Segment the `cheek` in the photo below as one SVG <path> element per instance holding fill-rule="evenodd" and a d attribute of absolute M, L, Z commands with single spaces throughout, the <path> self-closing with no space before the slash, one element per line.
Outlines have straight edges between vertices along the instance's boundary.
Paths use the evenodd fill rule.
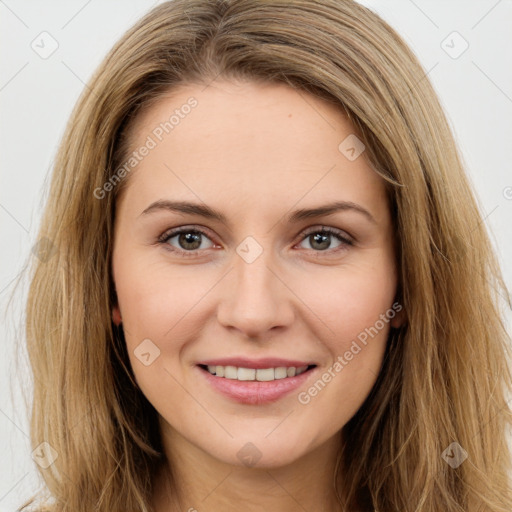
<path fill-rule="evenodd" d="M 116 268 L 116 287 L 119 304 L 122 313 L 125 332 L 130 334 L 127 338 L 127 344 L 136 344 L 145 338 L 164 339 L 180 319 L 184 318 L 194 305 L 207 293 L 209 286 L 200 277 L 199 273 L 187 272 L 182 269 L 171 271 L 168 265 L 160 263 L 128 261 L 123 261 Z"/>
<path fill-rule="evenodd" d="M 311 321 L 318 325 L 319 329 L 317 334 L 331 349 L 337 352 L 346 350 L 346 344 L 371 327 L 379 320 L 381 314 L 385 314 L 392 305 L 396 290 L 396 283 L 392 267 L 383 265 L 378 268 L 367 266 L 341 268 L 334 273 L 318 273 L 300 286 L 297 290 L 297 295 L 304 297 L 304 301 L 316 319 Z"/>
<path fill-rule="evenodd" d="M 368 395 L 376 380 L 380 370 L 390 329 L 390 320 L 396 315 L 393 307 L 396 285 L 392 267 L 382 266 L 378 271 L 374 268 L 345 269 L 337 279 L 322 278 L 315 281 L 317 285 L 308 295 L 308 304 L 322 322 L 316 321 L 319 326 L 318 336 L 328 350 L 331 360 L 322 370 L 311 386 L 302 390 L 298 401 L 305 406 L 306 410 L 325 411 L 324 420 L 334 429 L 340 425 L 344 425 L 357 411 Z"/>
<path fill-rule="evenodd" d="M 207 288 L 196 273 L 177 271 L 171 272 L 168 265 L 164 266 L 159 262 L 139 261 L 135 258 L 117 262 L 115 275 L 117 296 L 122 316 L 122 322 L 129 359 L 136 380 L 142 392 L 158 410 L 179 407 L 182 391 L 175 378 L 182 380 L 176 367 L 182 346 L 181 340 L 186 339 L 183 329 L 189 328 L 194 317 L 194 306 L 206 292 Z M 161 393 L 165 388 L 166 394 Z"/>
<path fill-rule="evenodd" d="M 194 270 L 193 266 L 171 268 L 167 262 L 149 260 L 141 261 L 136 258 L 117 262 L 115 275 L 118 300 L 123 319 L 123 327 L 128 354 L 135 378 L 142 391 L 159 411 L 161 407 L 180 406 L 183 391 L 178 383 L 183 381 L 183 374 L 180 366 L 182 353 L 187 345 L 187 340 L 198 338 L 204 326 L 202 319 L 204 314 L 204 298 L 219 279 L 210 273 Z M 165 401 L 160 404 L 163 389 L 167 390 Z"/>

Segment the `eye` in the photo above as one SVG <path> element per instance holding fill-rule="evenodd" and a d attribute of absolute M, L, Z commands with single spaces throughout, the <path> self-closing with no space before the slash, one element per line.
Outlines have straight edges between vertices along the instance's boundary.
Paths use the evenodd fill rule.
<path fill-rule="evenodd" d="M 208 247 L 202 246 L 203 238 L 209 239 L 205 232 L 196 228 L 191 228 L 183 227 L 168 231 L 167 231 L 157 240 L 166 246 L 169 250 L 181 252 L 185 256 L 197 256 L 197 253 L 193 252 L 199 249 L 207 249 L 213 247 L 213 243 Z M 170 243 L 170 240 L 174 239 L 175 237 L 178 246 Z"/>
<path fill-rule="evenodd" d="M 173 252 L 177 252 L 186 257 L 195 257 L 200 256 L 199 249 L 209 249 L 215 246 L 205 231 L 197 228 L 191 228 L 187 226 L 165 231 L 158 239 L 159 243 L 165 246 L 166 249 Z M 307 231 L 300 243 L 309 241 L 311 250 L 318 252 L 334 252 L 345 249 L 348 246 L 353 246 L 353 241 L 343 231 L 329 227 L 316 227 Z M 331 248 L 332 237 L 336 238 L 339 243 L 335 248 Z M 210 245 L 205 247 L 203 244 L 205 238 L 210 241 Z M 173 239 L 176 239 L 174 243 L 169 242 Z"/>
<path fill-rule="evenodd" d="M 342 231 L 334 228 L 326 227 L 313 228 L 306 232 L 305 237 L 303 238 L 301 243 L 307 240 L 310 244 L 310 247 L 317 252 L 325 251 L 331 249 L 334 251 L 342 250 L 348 246 L 352 246 L 353 244 L 352 240 Z M 333 236 L 339 241 L 339 245 L 334 248 L 331 248 L 331 242 Z"/>

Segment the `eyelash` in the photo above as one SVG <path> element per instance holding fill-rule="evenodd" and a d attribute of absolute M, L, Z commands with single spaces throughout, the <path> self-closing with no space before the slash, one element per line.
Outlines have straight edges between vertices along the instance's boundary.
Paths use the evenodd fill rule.
<path fill-rule="evenodd" d="M 207 233 L 201 229 L 186 227 L 181 227 L 175 229 L 169 230 L 163 233 L 158 239 L 158 243 L 162 244 L 165 248 L 165 249 L 175 253 L 181 253 L 182 256 L 187 257 L 199 257 L 200 249 L 195 249 L 191 251 L 187 251 L 170 246 L 167 242 L 177 235 L 184 233 L 191 233 L 200 234 L 210 239 Z M 299 242 L 300 243 L 304 241 L 310 235 L 319 233 L 332 235 L 340 241 L 343 244 L 334 249 L 327 249 L 323 251 L 313 251 L 317 253 L 331 253 L 346 249 L 346 246 L 354 246 L 354 242 L 347 237 L 343 236 L 342 231 L 327 226 L 323 226 L 320 228 L 312 228 L 307 231 Z"/>

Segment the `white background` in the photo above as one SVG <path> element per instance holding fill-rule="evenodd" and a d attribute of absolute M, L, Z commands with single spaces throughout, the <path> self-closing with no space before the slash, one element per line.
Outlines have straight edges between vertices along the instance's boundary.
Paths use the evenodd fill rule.
<path fill-rule="evenodd" d="M 14 511 L 24 498 L 37 489 L 38 482 L 28 437 L 28 416 L 19 390 L 21 382 L 29 382 L 21 359 L 21 367 L 16 368 L 15 347 L 20 334 L 16 329 L 22 319 L 24 295 L 20 294 L 9 313 L 3 313 L 15 279 L 35 242 L 40 215 L 43 186 L 48 178 L 57 146 L 72 108 L 85 84 L 108 50 L 129 27 L 157 2 L 146 0 L 117 1 L 107 0 L 30 1 L 0 0 L 0 128 L 0 153 L 2 157 L 0 171 L 0 306 L 2 314 L 0 328 L 0 433 L 2 462 L 0 466 L 0 511 Z M 419 57 L 445 108 L 485 213 L 485 223 L 492 233 L 508 286 L 512 285 L 512 174 L 511 170 L 512 150 L 512 0 L 363 0 L 363 4 L 373 8 L 401 34 Z M 30 47 L 44 30 L 58 42 L 57 50 L 44 60 Z M 458 32 L 470 47 L 455 60 L 444 49 L 455 55 L 462 49 L 463 40 L 451 33 Z"/>

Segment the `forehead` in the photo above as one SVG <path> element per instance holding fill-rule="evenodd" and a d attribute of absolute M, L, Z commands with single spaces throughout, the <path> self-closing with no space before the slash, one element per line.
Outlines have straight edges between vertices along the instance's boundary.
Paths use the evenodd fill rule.
<path fill-rule="evenodd" d="M 343 113 L 341 108 L 317 97 L 281 84 L 234 83 L 221 81 L 207 85 L 191 84 L 172 90 L 140 115 L 132 126 L 130 152 L 137 151 L 144 146 L 151 146 L 130 174 L 126 195 L 139 198 L 141 204 L 168 195 L 182 199 L 197 199 L 220 206 L 223 201 L 244 197 L 255 207 L 264 207 L 266 203 L 282 204 L 285 199 L 290 205 L 299 202 L 305 195 L 310 202 L 325 197 L 372 203 L 377 207 L 385 197 L 383 181 L 370 167 L 363 152 L 357 159 L 345 151 L 353 145 L 358 152 L 362 147 L 356 129 Z"/>

